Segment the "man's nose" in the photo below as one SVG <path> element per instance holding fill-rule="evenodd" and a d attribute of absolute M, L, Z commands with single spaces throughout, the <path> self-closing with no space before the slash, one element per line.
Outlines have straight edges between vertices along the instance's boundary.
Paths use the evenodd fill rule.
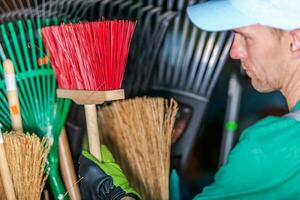
<path fill-rule="evenodd" d="M 235 35 L 232 46 L 230 52 L 230 57 L 233 59 L 237 59 L 244 60 L 247 56 L 247 54 L 245 49 L 238 37 L 238 36 Z"/>

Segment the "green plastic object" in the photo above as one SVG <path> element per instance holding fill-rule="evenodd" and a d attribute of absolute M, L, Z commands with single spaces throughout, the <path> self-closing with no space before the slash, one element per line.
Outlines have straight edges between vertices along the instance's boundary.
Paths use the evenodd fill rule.
<path fill-rule="evenodd" d="M 47 161 L 47 169 L 49 173 L 48 179 L 55 199 L 66 199 L 65 194 L 66 192 L 59 173 L 58 141 L 61 129 L 65 122 L 71 102 L 70 100 L 57 98 L 56 93 L 57 85 L 55 75 L 45 52 L 40 33 L 41 27 L 59 23 L 57 19 L 51 24 L 49 20 L 45 20 L 44 24 L 38 19 L 35 23 L 30 20 L 20 20 L 15 23 L 1 24 L 0 29 L 1 33 L 0 38 L 4 52 L 0 51 L 2 62 L 5 58 L 5 54 L 13 62 L 15 69 L 20 104 L 24 131 L 33 132 L 37 134 L 41 137 L 47 136 L 51 138 L 52 146 Z M 3 66 L 0 64 L 0 121 L 3 125 L 3 130 L 11 130 L 11 126 L 8 103 L 6 97 L 6 89 L 4 79 Z"/>
<path fill-rule="evenodd" d="M 170 194 L 170 200 L 180 200 L 180 180 L 176 170 L 174 168 L 171 172 L 170 181 L 170 190 L 169 188 Z"/>

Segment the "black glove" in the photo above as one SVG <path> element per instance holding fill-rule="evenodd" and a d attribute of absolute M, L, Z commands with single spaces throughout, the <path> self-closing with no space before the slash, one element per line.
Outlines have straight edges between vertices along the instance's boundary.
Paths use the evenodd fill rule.
<path fill-rule="evenodd" d="M 98 160 L 87 151 L 83 151 L 79 161 L 80 162 L 79 171 L 79 175 L 81 179 L 80 189 L 82 200 L 119 200 L 124 197 L 130 196 L 136 199 L 141 199 L 140 195 L 131 188 L 125 176 L 120 167 L 116 164 L 114 159 L 112 155 L 109 151 L 106 146 L 102 145 L 101 150 L 103 161 Z"/>

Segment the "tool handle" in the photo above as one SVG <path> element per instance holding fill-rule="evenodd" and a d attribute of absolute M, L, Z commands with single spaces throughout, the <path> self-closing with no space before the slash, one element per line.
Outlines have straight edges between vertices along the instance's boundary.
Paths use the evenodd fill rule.
<path fill-rule="evenodd" d="M 0 133 L 0 171 L 2 180 L 2 184 L 3 184 L 6 196 L 8 200 L 16 200 L 15 191 L 14 193 L 14 188 L 8 165 L 8 163 L 6 157 L 5 150 L 3 142 L 2 133 Z"/>
<path fill-rule="evenodd" d="M 85 109 L 86 122 L 87 126 L 88 138 L 89 143 L 89 147 L 90 153 L 96 157 L 97 159 L 101 161 L 100 142 L 99 132 L 98 128 L 97 115 L 96 105 L 94 104 L 90 104 L 88 105 L 84 105 Z"/>
<path fill-rule="evenodd" d="M 67 191 L 71 200 L 79 200 L 81 199 L 79 190 L 75 171 L 71 154 L 68 140 L 65 128 L 63 126 L 59 139 L 59 155 L 60 167 L 62 175 L 63 180 Z"/>
<path fill-rule="evenodd" d="M 8 59 L 3 62 L 4 71 L 5 75 L 5 80 L 7 92 L 7 96 L 8 100 L 11 119 L 12 129 L 16 131 L 20 131 L 23 132 L 22 120 L 21 116 L 19 100 L 17 90 L 14 67 L 12 61 Z"/>
<path fill-rule="evenodd" d="M 64 199 L 62 200 L 67 200 L 68 198 L 69 197 L 65 196 L 66 192 L 59 173 L 58 165 L 58 149 L 57 144 L 55 147 L 53 146 L 48 156 L 47 161 L 47 168 L 49 169 L 49 173 L 48 180 L 50 184 L 51 189 L 54 197 L 54 199 L 59 200 Z M 56 152 L 57 150 L 57 153 L 54 152 Z"/>

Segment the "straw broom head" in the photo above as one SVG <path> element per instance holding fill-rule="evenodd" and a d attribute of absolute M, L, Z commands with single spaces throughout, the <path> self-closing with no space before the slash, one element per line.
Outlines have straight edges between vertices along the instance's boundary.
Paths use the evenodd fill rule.
<path fill-rule="evenodd" d="M 104 143 L 108 145 L 111 150 L 124 171 L 133 187 L 142 195 L 143 199 L 156 200 L 163 200 L 168 199 L 169 191 L 169 181 L 171 137 L 173 127 L 178 106 L 175 100 L 166 100 L 162 98 L 144 98 L 146 97 L 113 102 L 112 105 L 103 107 L 98 113 L 100 130 Z"/>
<path fill-rule="evenodd" d="M 5 192 L 3 187 L 1 175 L 0 178 L 0 198 L 1 200 L 6 198 L 3 196 L 5 196 Z"/>
<path fill-rule="evenodd" d="M 39 200 L 47 178 L 47 174 L 45 170 L 46 161 L 50 146 L 49 140 L 46 138 L 41 139 L 34 134 L 26 134 L 19 132 L 5 132 L 3 136 L 7 158 L 14 185 L 14 189 L 16 194 L 17 199 L 28 200 Z M 6 198 L 1 195 L 0 196 L 1 200 Z"/>

